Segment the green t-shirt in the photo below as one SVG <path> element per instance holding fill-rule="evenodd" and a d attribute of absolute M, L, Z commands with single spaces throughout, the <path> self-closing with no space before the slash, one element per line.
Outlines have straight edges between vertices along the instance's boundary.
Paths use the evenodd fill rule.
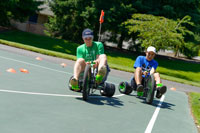
<path fill-rule="evenodd" d="M 97 55 L 105 54 L 104 53 L 104 47 L 102 43 L 100 42 L 94 42 L 93 40 L 92 45 L 91 47 L 87 47 L 86 44 L 84 44 L 80 45 L 77 49 L 77 54 L 76 52 L 77 58 L 77 59 L 81 58 L 85 59 L 86 62 L 91 61 L 97 60 L 96 59 Z"/>

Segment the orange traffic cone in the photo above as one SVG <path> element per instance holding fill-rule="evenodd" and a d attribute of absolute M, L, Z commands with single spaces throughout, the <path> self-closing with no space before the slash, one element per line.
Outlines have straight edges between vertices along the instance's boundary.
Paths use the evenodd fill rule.
<path fill-rule="evenodd" d="M 59 64 L 63 67 L 64 67 L 68 66 L 64 63 Z"/>
<path fill-rule="evenodd" d="M 29 73 L 29 71 L 27 69 L 21 68 L 20 67 L 20 71 L 24 73 Z"/>
<path fill-rule="evenodd" d="M 171 90 L 176 91 L 176 89 L 177 88 L 174 87 L 170 88 Z"/>
<path fill-rule="evenodd" d="M 6 72 L 15 73 L 16 73 L 16 70 L 12 68 L 10 68 L 6 70 L 8 71 Z"/>
<path fill-rule="evenodd" d="M 34 59 L 38 60 L 42 60 L 42 58 L 41 57 L 37 57 Z"/>

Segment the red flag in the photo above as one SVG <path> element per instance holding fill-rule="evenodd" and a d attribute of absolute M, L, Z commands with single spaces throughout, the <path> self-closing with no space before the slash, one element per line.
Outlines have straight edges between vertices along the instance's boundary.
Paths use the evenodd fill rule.
<path fill-rule="evenodd" d="M 105 11 L 101 10 L 101 15 L 99 20 L 100 24 L 104 22 L 104 12 Z"/>

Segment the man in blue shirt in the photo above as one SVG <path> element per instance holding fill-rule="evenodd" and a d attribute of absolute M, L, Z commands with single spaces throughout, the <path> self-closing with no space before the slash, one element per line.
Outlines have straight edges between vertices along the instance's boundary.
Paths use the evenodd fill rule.
<path fill-rule="evenodd" d="M 138 92 L 142 92 L 144 88 L 143 89 L 142 81 L 142 77 L 144 77 L 148 75 L 149 74 L 153 74 L 156 82 L 157 87 L 156 85 L 157 91 L 156 96 L 157 98 L 161 98 L 162 95 L 166 92 L 167 88 L 166 86 L 162 86 L 161 82 L 160 75 L 157 71 L 156 73 L 156 69 L 158 65 L 157 61 L 154 60 L 154 58 L 156 54 L 156 48 L 151 46 L 149 47 L 148 47 L 146 52 L 146 56 L 138 56 L 135 62 L 134 67 L 136 69 L 135 72 L 135 81 L 137 86 L 137 90 Z"/>

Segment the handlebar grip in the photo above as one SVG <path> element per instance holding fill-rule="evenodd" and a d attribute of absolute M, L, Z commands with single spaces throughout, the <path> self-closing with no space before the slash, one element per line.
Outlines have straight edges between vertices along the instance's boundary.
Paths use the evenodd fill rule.
<path fill-rule="evenodd" d="M 93 61 L 90 61 L 90 64 L 95 65 L 93 64 L 97 64 Z"/>

